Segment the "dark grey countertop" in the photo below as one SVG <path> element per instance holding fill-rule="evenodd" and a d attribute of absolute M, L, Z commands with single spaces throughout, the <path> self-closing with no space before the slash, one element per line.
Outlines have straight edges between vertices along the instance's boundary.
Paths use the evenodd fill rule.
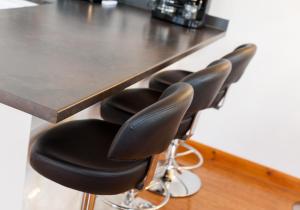
<path fill-rule="evenodd" d="M 58 122 L 82 110 L 148 76 L 201 48 L 215 41 L 224 36 L 225 32 L 211 27 L 204 27 L 198 30 L 192 30 L 151 18 L 150 12 L 123 5 L 113 9 L 103 8 L 99 5 L 92 6 L 88 2 L 72 0 L 61 0 L 54 3 L 45 4 L 35 7 L 5 10 L 0 10 L 0 102 L 51 122 Z"/>

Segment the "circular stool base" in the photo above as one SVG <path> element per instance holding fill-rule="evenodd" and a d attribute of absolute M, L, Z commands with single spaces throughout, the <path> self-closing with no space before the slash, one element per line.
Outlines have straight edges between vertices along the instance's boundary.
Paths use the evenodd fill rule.
<path fill-rule="evenodd" d="M 151 187 L 159 186 L 164 192 L 164 197 L 160 203 L 158 204 L 153 204 L 150 202 L 139 197 L 137 197 L 138 191 L 134 190 L 131 190 L 125 193 L 117 195 L 109 196 L 102 196 L 103 198 L 104 203 L 108 205 L 114 209 L 129 210 L 157 210 L 161 208 L 167 204 L 170 198 L 170 194 L 167 187 L 166 187 L 162 181 L 156 181 L 158 182 L 153 182 L 148 186 L 144 189 L 147 190 Z"/>
<path fill-rule="evenodd" d="M 172 197 L 185 197 L 190 196 L 196 193 L 201 189 L 202 183 L 199 177 L 195 174 L 187 170 L 182 170 L 180 173 L 178 170 L 174 169 L 170 169 L 166 171 L 166 169 L 162 172 L 159 171 L 159 170 L 163 170 L 162 165 L 158 170 L 157 175 L 154 179 L 154 182 L 162 180 L 164 182 L 168 189 L 171 196 Z M 147 190 L 161 195 L 165 195 L 165 193 L 163 189 L 159 186 L 155 185 Z"/>
<path fill-rule="evenodd" d="M 135 198 L 130 204 L 131 205 L 125 204 L 127 203 L 123 201 L 126 199 L 126 195 L 124 194 L 118 194 L 120 195 L 108 196 L 103 196 L 104 203 L 110 207 L 106 208 L 109 210 L 121 209 L 119 210 L 138 210 L 151 209 L 155 209 L 155 206 L 151 203 L 150 202 L 138 197 Z"/>

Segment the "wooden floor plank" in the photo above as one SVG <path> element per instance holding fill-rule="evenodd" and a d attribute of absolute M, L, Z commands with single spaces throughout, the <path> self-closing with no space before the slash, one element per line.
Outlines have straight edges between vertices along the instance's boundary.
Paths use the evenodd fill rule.
<path fill-rule="evenodd" d="M 291 210 L 294 203 L 300 200 L 300 180 L 277 171 L 251 162 L 203 145 L 191 142 L 203 153 L 205 160 L 205 164 L 200 168 L 194 171 L 201 177 L 203 184 L 203 188 L 195 195 L 187 198 L 173 199 L 161 210 Z M 144 196 L 153 201 L 158 201 L 159 197 L 147 192 Z M 193 157 L 187 157 L 179 161 L 183 163 L 194 162 Z"/>

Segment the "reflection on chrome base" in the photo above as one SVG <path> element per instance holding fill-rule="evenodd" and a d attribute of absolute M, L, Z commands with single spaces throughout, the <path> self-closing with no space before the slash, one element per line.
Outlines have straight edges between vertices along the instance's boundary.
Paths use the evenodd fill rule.
<path fill-rule="evenodd" d="M 156 210 L 161 208 L 167 204 L 170 198 L 170 195 L 167 188 L 164 184 L 163 182 L 158 182 L 154 183 L 151 183 L 150 186 L 146 187 L 146 191 L 147 190 L 151 187 L 158 187 L 164 190 L 165 194 L 164 193 L 164 198 L 159 205 L 155 205 L 141 198 L 137 197 L 137 195 L 139 191 L 135 190 L 131 190 L 123 194 L 112 196 L 101 196 L 104 203 L 105 203 L 113 209 L 130 210 Z M 93 210 L 91 209 L 81 209 L 84 210 Z"/>
<path fill-rule="evenodd" d="M 185 167 L 188 168 L 188 166 L 179 166 L 176 160 L 177 149 L 180 143 L 179 139 L 174 139 L 170 145 L 165 162 L 161 162 L 157 169 L 155 173 L 154 182 L 164 182 L 168 189 L 171 197 L 186 197 L 194 194 L 198 192 L 202 185 L 200 178 L 195 174 L 185 169 Z M 160 194 L 160 195 L 164 195 L 165 193 L 163 189 L 156 186 L 151 188 L 150 186 L 149 191 Z M 198 152 L 200 156 L 199 161 L 200 164 L 196 164 L 197 167 L 201 166 L 203 162 L 203 159 L 200 153 Z M 188 145 L 184 145 L 189 149 Z M 196 166 L 193 164 L 192 168 Z"/>
<path fill-rule="evenodd" d="M 171 196 L 172 197 L 185 197 L 190 196 L 198 192 L 200 189 L 202 185 L 200 178 L 195 174 L 187 170 L 177 171 L 179 170 L 174 169 L 170 169 L 166 170 L 165 168 L 161 166 L 158 170 L 156 177 L 155 177 L 153 182 L 162 181 L 164 181 L 168 189 Z M 149 189 L 150 191 L 161 195 L 165 195 L 165 191 L 164 189 L 159 187 L 160 186 L 154 186 Z"/>

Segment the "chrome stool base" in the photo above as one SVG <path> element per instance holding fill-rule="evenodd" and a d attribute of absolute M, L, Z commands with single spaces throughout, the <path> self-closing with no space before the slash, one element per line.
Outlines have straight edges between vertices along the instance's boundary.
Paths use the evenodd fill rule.
<path fill-rule="evenodd" d="M 180 171 L 176 169 L 167 169 L 163 166 L 160 166 L 157 171 L 157 173 L 154 179 L 154 182 L 164 181 L 165 185 L 166 185 L 171 196 L 172 197 L 185 197 L 190 196 L 196 193 L 201 189 L 202 185 L 202 183 L 199 177 L 195 174 L 187 170 L 182 170 Z M 151 187 L 150 186 L 149 191 L 150 191 L 160 195 L 165 195 L 165 190 L 160 187 L 158 185 Z"/>
<path fill-rule="evenodd" d="M 104 203 L 108 206 L 109 210 L 117 209 L 124 210 L 136 210 L 149 209 L 153 209 L 154 207 L 155 206 L 151 203 L 141 198 L 137 197 L 130 201 L 130 198 L 128 201 L 128 194 L 131 192 L 127 192 L 129 193 L 111 196 L 103 196 L 102 198 Z"/>
<path fill-rule="evenodd" d="M 202 183 L 199 177 L 195 174 L 190 171 L 185 169 L 185 166 L 182 167 L 178 165 L 176 159 L 176 155 L 177 149 L 180 144 L 180 140 L 176 139 L 172 141 L 168 150 L 167 157 L 166 161 L 160 163 L 156 170 L 153 182 L 163 182 L 167 188 L 172 198 L 173 197 L 185 197 L 190 196 L 196 193 L 201 189 Z M 164 190 L 156 185 L 149 187 L 149 191 L 162 195 L 166 195 L 165 194 Z M 200 158 L 201 165 L 203 162 Z"/>
<path fill-rule="evenodd" d="M 164 184 L 163 182 L 152 182 L 149 187 L 144 188 L 147 190 L 152 187 L 156 187 L 160 188 L 165 192 L 163 201 L 159 204 L 155 205 L 150 202 L 139 197 L 137 197 L 137 195 L 139 191 L 135 190 L 131 190 L 123 194 L 111 196 L 102 196 L 102 199 L 104 203 L 113 209 L 128 210 L 157 210 L 161 208 L 167 204 L 170 198 L 170 196 L 169 192 L 167 188 Z"/>

